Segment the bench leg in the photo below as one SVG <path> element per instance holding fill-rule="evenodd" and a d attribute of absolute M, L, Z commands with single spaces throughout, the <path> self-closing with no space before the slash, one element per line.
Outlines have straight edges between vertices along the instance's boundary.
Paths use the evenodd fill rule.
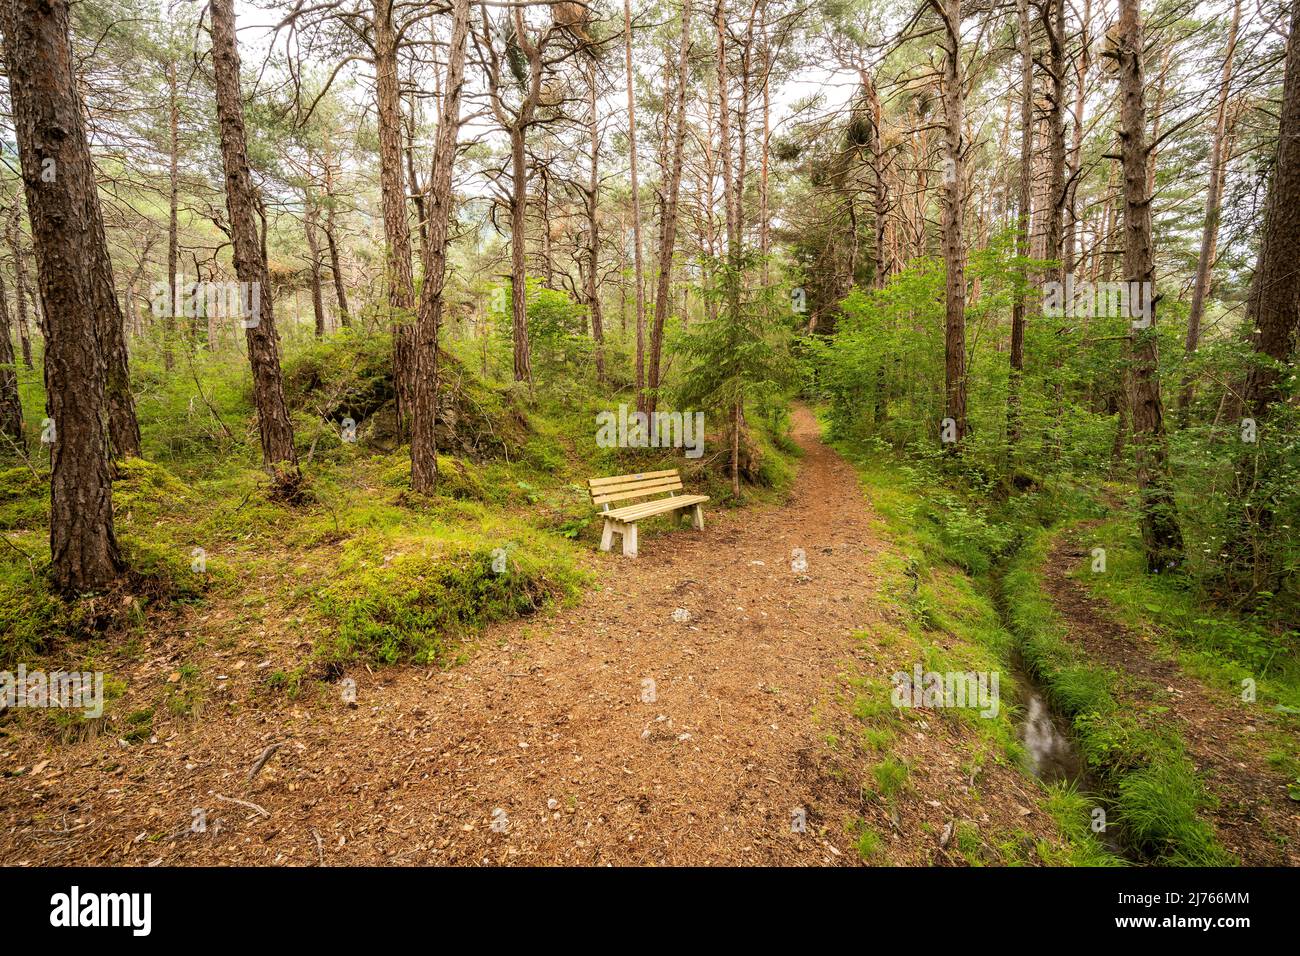
<path fill-rule="evenodd" d="M 626 557 L 631 557 L 635 558 L 637 555 L 637 542 L 638 540 L 636 523 L 628 523 L 623 525 L 622 533 L 623 555 Z"/>
<path fill-rule="evenodd" d="M 614 524 L 610 519 L 605 519 L 601 538 L 600 549 L 607 552 L 611 550 L 612 546 L 614 530 Z"/>
<path fill-rule="evenodd" d="M 704 517 L 702 505 L 698 504 L 693 507 L 693 518 L 692 525 L 695 530 L 704 530 Z"/>

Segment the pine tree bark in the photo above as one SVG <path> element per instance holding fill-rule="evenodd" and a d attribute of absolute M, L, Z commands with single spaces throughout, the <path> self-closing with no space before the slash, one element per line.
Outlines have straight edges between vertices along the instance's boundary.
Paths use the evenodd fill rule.
<path fill-rule="evenodd" d="M 1045 258 L 1056 261 L 1057 265 L 1049 269 L 1049 275 L 1057 282 L 1063 282 L 1063 213 L 1065 197 L 1065 176 L 1066 154 L 1064 126 L 1065 72 L 1064 33 L 1064 0 L 1048 0 L 1040 10 L 1048 47 L 1048 78 L 1049 82 L 1047 120 L 1048 158 L 1049 172 L 1046 209 Z"/>
<path fill-rule="evenodd" d="M 691 0 L 683 0 L 676 83 L 673 102 L 672 137 L 669 158 L 669 173 L 663 203 L 653 324 L 651 334 L 649 370 L 649 385 L 651 392 L 645 410 L 653 412 L 657 406 L 661 381 L 661 361 L 664 329 L 670 302 L 670 292 L 678 219 L 679 201 L 686 133 L 686 89 L 689 82 L 690 27 L 692 8 Z"/>
<path fill-rule="evenodd" d="M 742 251 L 738 208 L 732 164 L 727 49 L 726 0 L 718 0 L 715 10 L 716 58 L 718 95 L 719 137 L 718 161 L 722 171 L 727 239 L 727 267 L 725 278 L 727 305 L 733 323 L 739 322 Z M 733 496 L 739 499 L 740 491 L 739 469 L 740 437 L 744 419 L 744 396 L 743 383 L 737 383 L 730 416 L 731 473 Z"/>
<path fill-rule="evenodd" d="M 1250 287 L 1246 319 L 1252 331 L 1255 359 L 1249 370 L 1243 392 L 1244 413 L 1259 421 L 1267 417 L 1269 405 L 1283 398 L 1282 379 L 1296 358 L 1297 328 L 1300 323 L 1300 217 L 1300 41 L 1300 0 L 1292 0 L 1290 41 L 1287 52 L 1276 159 L 1269 187 L 1259 254 Z"/>
<path fill-rule="evenodd" d="M 1210 156 L 1210 172 L 1207 193 L 1205 218 L 1188 320 L 1185 348 L 1187 359 L 1193 358 L 1199 346 L 1205 299 L 1209 290 L 1217 243 L 1224 171 L 1229 98 L 1241 8 L 1241 0 L 1236 0 L 1227 40 L 1216 107 L 1215 124 Z M 1183 413 L 1191 403 L 1194 393 L 1194 384 L 1189 370 L 1184 376 L 1178 402 L 1179 412 Z"/>
<path fill-rule="evenodd" d="M 169 108 L 169 214 L 168 237 L 168 275 L 169 301 L 162 318 L 164 368 L 170 372 L 174 367 L 174 352 L 177 329 L 178 279 L 179 261 L 178 222 L 179 172 L 179 109 L 176 67 L 174 62 L 169 62 L 167 69 Z"/>
<path fill-rule="evenodd" d="M 3 43 L 14 121 L 42 297 L 46 346 L 44 366 L 48 413 L 51 420 L 51 582 L 57 590 L 67 593 L 101 589 L 114 583 L 125 569 L 114 533 L 109 451 L 105 434 L 107 358 L 102 347 L 102 322 L 97 314 L 95 222 L 89 212 L 98 200 L 69 36 L 69 8 L 66 0 L 4 0 L 0 12 L 3 16 Z"/>
<path fill-rule="evenodd" d="M 10 333 L 11 323 L 7 287 L 2 273 L 0 273 L 0 436 L 6 437 L 21 449 L 25 449 L 24 432 L 24 423 L 18 386 L 15 354 Z M 12 449 L 0 445 L 0 452 L 7 453 Z"/>
<path fill-rule="evenodd" d="M 1017 23 L 1021 73 L 1021 101 L 1020 119 L 1021 135 L 1017 211 L 1016 255 L 1023 260 L 1029 254 L 1029 237 L 1033 182 L 1033 156 L 1034 134 L 1033 99 L 1034 85 L 1031 30 L 1027 0 L 1017 0 Z M 1007 402 L 1007 438 L 1009 447 L 1014 449 L 1021 437 L 1021 393 L 1024 365 L 1024 339 L 1030 291 L 1027 272 L 1022 268 L 1021 273 L 1025 286 L 1024 294 L 1014 297 L 1013 306 L 1009 362 L 1010 368 Z"/>
<path fill-rule="evenodd" d="M 624 44 L 628 110 L 630 179 L 632 213 L 636 346 L 636 400 L 638 411 L 648 411 L 646 371 L 645 311 L 644 270 L 642 254 L 641 223 L 638 171 L 638 156 L 632 50 L 632 25 L 629 0 L 624 0 Z"/>
<path fill-rule="evenodd" d="M 325 235 L 330 259 L 333 284 L 339 312 L 339 321 L 341 326 L 347 328 L 352 326 L 336 237 L 336 196 L 334 188 L 334 167 L 332 151 L 327 140 L 324 158 L 324 183 L 326 199 L 326 216 L 323 231 Z"/>
<path fill-rule="evenodd" d="M 1140 496 L 1139 519 L 1148 572 L 1159 573 L 1180 566 L 1185 553 L 1172 482 L 1164 424 L 1158 365 L 1156 329 L 1157 297 L 1155 293 L 1151 216 L 1151 192 L 1148 176 L 1143 66 L 1143 30 L 1139 15 L 1140 0 L 1121 0 L 1115 56 L 1118 62 L 1120 93 L 1120 132 L 1124 185 L 1125 214 L 1124 277 L 1130 290 L 1141 289 L 1149 311 L 1130 326 L 1127 390 L 1136 475 Z"/>
<path fill-rule="evenodd" d="M 1086 85 L 1091 63 L 1091 40 L 1090 33 L 1092 10 L 1091 0 L 1085 0 L 1081 16 L 1079 50 L 1074 69 L 1075 85 L 1071 142 L 1067 171 L 1067 183 L 1064 200 L 1066 221 L 1062 247 L 1063 275 L 1072 277 L 1078 270 L 1078 255 L 1080 224 L 1077 205 L 1077 193 L 1082 175 L 1081 170 L 1086 98 Z"/>
<path fill-rule="evenodd" d="M 437 453 L 436 436 L 439 328 L 443 303 L 450 224 L 454 206 L 453 173 L 457 151 L 467 38 L 469 29 L 470 0 L 453 0 L 451 34 L 447 51 L 448 60 L 428 193 L 427 243 L 424 248 L 423 277 L 416 328 L 416 366 L 412 437 L 412 490 L 422 494 L 434 494 L 437 480 Z"/>
<path fill-rule="evenodd" d="M 29 370 L 34 368 L 32 355 L 28 307 L 29 288 L 25 254 L 21 230 L 21 198 L 16 197 L 11 207 L 6 229 L 6 236 L 14 263 L 16 315 L 21 349 L 24 366 Z"/>
<path fill-rule="evenodd" d="M 317 221 L 319 217 L 319 210 L 312 205 L 309 197 L 304 226 L 310 259 L 309 263 L 315 337 L 319 339 L 324 336 L 326 329 L 325 313 L 322 289 L 322 266 L 319 240 L 317 232 Z"/>
<path fill-rule="evenodd" d="M 967 412 L 965 311 L 965 256 L 963 233 L 965 179 L 963 149 L 965 79 L 960 42 L 962 15 L 960 0 L 929 0 L 943 22 L 944 50 L 942 97 L 945 144 L 944 194 L 945 198 L 942 220 L 944 258 L 946 270 L 945 297 L 945 417 L 951 419 L 953 441 L 945 444 L 948 451 L 957 452 L 968 430 Z"/>
<path fill-rule="evenodd" d="M 252 372 L 254 402 L 257 412 L 264 467 L 276 475 L 277 483 L 288 489 L 298 484 L 299 474 L 292 425 L 285 402 L 268 268 L 255 217 L 257 205 L 247 155 L 233 0 L 211 0 L 212 57 L 222 159 L 226 182 L 226 199 L 235 270 L 238 280 L 255 293 L 256 309 L 244 318 L 247 349 Z"/>
<path fill-rule="evenodd" d="M 402 128 L 398 60 L 399 39 L 394 21 L 394 0 L 372 0 L 380 172 L 381 206 L 384 225 L 388 297 L 394 343 L 394 377 L 398 432 L 404 436 L 413 398 L 412 365 L 413 332 L 411 322 L 415 301 L 412 267 L 412 243 L 408 217 L 402 156 Z"/>
<path fill-rule="evenodd" d="M 599 286 L 599 252 L 600 226 L 599 222 L 600 156 L 601 137 L 599 127 L 596 60 L 593 56 L 588 64 L 590 141 L 591 153 L 588 184 L 585 193 L 587 225 L 585 296 L 590 313 L 591 329 L 595 346 L 594 357 L 598 383 L 603 385 L 606 379 L 604 321 Z"/>

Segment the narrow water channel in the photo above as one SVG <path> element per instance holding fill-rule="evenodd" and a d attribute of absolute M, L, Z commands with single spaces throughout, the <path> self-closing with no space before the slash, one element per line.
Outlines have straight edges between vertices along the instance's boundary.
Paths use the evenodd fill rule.
<path fill-rule="evenodd" d="M 1051 707 L 1046 691 L 1017 654 L 1011 663 L 1018 704 L 1017 733 L 1024 749 L 1027 768 L 1035 777 L 1050 785 L 1063 783 L 1071 785 L 1084 795 L 1096 798 L 1102 792 L 1096 781 L 1090 774 L 1071 735 L 1069 721 Z M 1104 829 L 1096 834 L 1099 841 L 1112 855 L 1134 860 L 1125 845 L 1119 827 L 1109 820 Z M 1003 627 L 1012 633 L 1003 590 L 1002 569 L 1000 564 L 993 572 L 995 605 Z"/>

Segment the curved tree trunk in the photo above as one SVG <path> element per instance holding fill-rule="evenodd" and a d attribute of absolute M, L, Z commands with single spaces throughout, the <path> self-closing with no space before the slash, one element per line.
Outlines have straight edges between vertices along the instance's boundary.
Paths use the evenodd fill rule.
<path fill-rule="evenodd" d="M 211 0 L 213 66 L 222 158 L 226 181 L 226 198 L 235 269 L 238 280 L 252 292 L 255 308 L 244 320 L 249 361 L 252 369 L 254 403 L 257 409 L 264 466 L 287 484 L 297 483 L 298 465 L 291 420 L 285 403 L 269 276 L 255 218 L 256 202 L 248 162 L 239 73 L 240 63 L 236 41 L 233 0 Z"/>

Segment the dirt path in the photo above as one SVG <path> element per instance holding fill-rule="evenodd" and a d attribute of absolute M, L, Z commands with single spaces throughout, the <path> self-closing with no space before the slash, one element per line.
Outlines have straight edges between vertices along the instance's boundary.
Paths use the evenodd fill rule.
<path fill-rule="evenodd" d="M 814 416 L 796 409 L 795 437 L 806 453 L 789 503 L 707 514 L 706 530 L 649 530 L 635 560 L 599 553 L 592 558 L 603 584 L 571 610 L 490 630 L 464 665 L 440 672 L 404 667 L 356 672 L 357 706 L 347 707 L 331 685 L 296 702 L 212 704 L 198 720 L 175 720 L 153 739 L 124 748 L 105 738 L 39 751 L 30 740 L 5 744 L 6 765 L 27 764 L 22 776 L 0 778 L 0 857 L 9 863 L 192 863 L 842 864 L 861 862 L 854 847 L 859 819 L 885 835 L 883 856 L 896 862 L 951 862 L 944 825 L 966 818 L 976 830 L 1000 814 L 1030 845 L 1055 833 L 1037 803 L 1033 781 L 994 761 L 976 786 L 961 722 L 928 724 L 918 712 L 897 750 L 913 769 L 905 792 L 888 804 L 863 793 L 871 759 L 856 741 L 863 728 L 850 715 L 854 673 L 890 674 L 893 663 L 853 632 L 870 629 L 882 612 L 872 563 L 883 547 L 853 469 L 819 441 Z M 246 776 L 259 752 L 282 741 L 252 782 Z M 146 661 L 139 666 L 160 684 L 172 664 Z M 792 832 L 792 812 L 806 813 L 806 833 Z M 806 553 L 806 572 L 791 569 L 796 547 Z M 848 742 L 832 755 L 826 740 L 835 732 Z"/>
<path fill-rule="evenodd" d="M 209 727 L 221 747 L 244 751 L 238 767 L 212 746 L 201 725 L 185 738 L 122 754 L 130 778 L 97 790 L 93 835 L 61 848 L 73 859 L 149 862 L 155 847 L 132 844 L 138 833 L 187 829 L 194 807 L 227 825 L 210 839 L 167 841 L 166 860 L 273 862 L 316 850 L 313 828 L 328 859 L 350 863 L 509 860 L 531 863 L 823 862 L 837 857 L 819 840 L 791 838 L 790 813 L 806 794 L 807 755 L 818 745 L 809 712 L 842 658 L 854 651 L 853 630 L 867 623 L 872 536 L 852 469 L 816 439 L 814 419 L 801 410 L 795 435 L 807 451 L 790 505 L 708 514 L 705 532 L 666 531 L 644 535 L 639 559 L 599 555 L 604 586 L 577 607 L 545 620 L 495 628 L 467 665 L 432 674 L 405 667 L 358 675 L 358 707 L 303 704 L 277 713 L 236 715 L 230 727 Z M 47 788 L 65 800 L 77 790 L 72 766 L 25 778 L 33 805 Z M 263 745 L 287 740 L 250 787 L 241 777 Z M 272 813 L 270 820 L 214 795 L 251 801 Z M 791 571 L 792 549 L 807 552 L 808 574 Z M 74 816 L 83 806 L 74 796 L 66 809 Z M 673 620 L 677 607 L 690 614 L 684 623 Z M 256 841 L 240 835 L 256 822 Z"/>
<path fill-rule="evenodd" d="M 1141 711 L 1155 707 L 1167 708 L 1202 780 L 1219 803 L 1205 812 L 1226 848 L 1250 865 L 1300 865 L 1300 806 L 1287 797 L 1287 779 L 1267 763 L 1260 749 L 1259 730 L 1273 725 L 1272 716 L 1261 708 L 1209 689 L 1188 674 L 1158 645 L 1116 620 L 1111 610 L 1070 575 L 1087 553 L 1076 534 L 1057 538 L 1044 569 L 1044 586 L 1062 619 L 1068 624 L 1069 639 L 1082 647 L 1093 659 L 1138 679 L 1117 690 L 1119 698 Z"/>

